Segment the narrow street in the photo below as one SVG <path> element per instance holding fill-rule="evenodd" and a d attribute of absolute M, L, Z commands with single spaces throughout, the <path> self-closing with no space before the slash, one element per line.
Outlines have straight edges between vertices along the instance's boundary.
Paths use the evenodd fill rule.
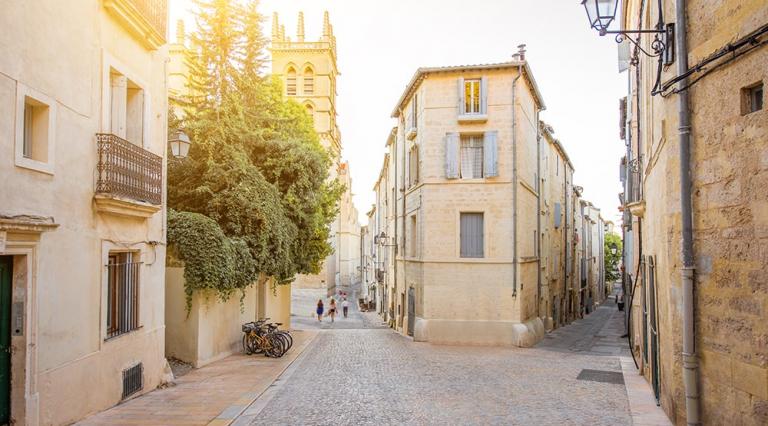
<path fill-rule="evenodd" d="M 413 342 L 389 329 L 368 328 L 364 313 L 355 312 L 347 322 L 339 320 L 332 326 L 324 321 L 319 334 L 307 349 L 280 378 L 235 421 L 234 425 L 319 424 L 460 424 L 469 419 L 481 424 L 579 424 L 612 425 L 632 424 L 619 355 L 629 356 L 626 341 L 620 337 L 623 332 L 622 316 L 611 299 L 586 318 L 549 334 L 541 344 L 532 349 L 440 346 Z"/>

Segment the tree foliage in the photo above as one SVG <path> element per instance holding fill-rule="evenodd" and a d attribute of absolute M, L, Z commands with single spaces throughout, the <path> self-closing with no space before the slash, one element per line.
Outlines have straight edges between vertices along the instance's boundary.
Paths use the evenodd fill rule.
<path fill-rule="evenodd" d="M 197 0 L 197 31 L 191 37 L 193 54 L 189 56 L 190 67 L 189 96 L 184 103 L 184 116 L 179 123 L 169 123 L 169 128 L 182 126 L 193 142 L 186 160 L 169 164 L 168 203 L 173 209 L 204 215 L 216 223 L 223 234 L 247 244 L 257 272 L 275 278 L 282 283 L 288 282 L 298 273 L 317 273 L 321 263 L 331 252 L 329 226 L 337 212 L 337 202 L 343 189 L 337 182 L 327 180 L 331 159 L 321 144 L 306 110 L 294 101 L 283 99 L 280 80 L 263 76 L 265 39 L 261 31 L 262 18 L 257 9 L 257 2 L 244 3 L 230 0 Z M 169 243 L 176 243 L 171 236 L 169 220 Z"/>
<path fill-rule="evenodd" d="M 618 268 L 621 260 L 622 252 L 622 240 L 620 236 L 612 233 L 606 233 L 604 241 L 604 263 L 606 278 L 607 281 L 614 281 L 620 279 Z M 612 248 L 616 247 L 616 254 L 612 254 Z"/>

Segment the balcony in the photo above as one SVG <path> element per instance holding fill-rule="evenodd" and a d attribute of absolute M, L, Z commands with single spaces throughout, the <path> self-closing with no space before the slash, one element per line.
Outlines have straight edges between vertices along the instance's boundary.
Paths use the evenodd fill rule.
<path fill-rule="evenodd" d="M 104 0 L 103 3 L 106 10 L 122 23 L 124 27 L 142 43 L 146 48 L 154 50 L 165 44 L 166 40 L 167 24 L 168 15 L 167 10 L 167 0 Z"/>
<path fill-rule="evenodd" d="M 98 156 L 98 176 L 95 199 L 97 211 L 125 216 L 142 217 L 149 217 L 160 210 L 162 202 L 162 170 L 163 162 L 162 158 L 113 134 L 97 134 Z"/>

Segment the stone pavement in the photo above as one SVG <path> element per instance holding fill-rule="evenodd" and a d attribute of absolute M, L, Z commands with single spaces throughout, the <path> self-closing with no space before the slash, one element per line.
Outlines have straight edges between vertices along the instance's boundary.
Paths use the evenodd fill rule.
<path fill-rule="evenodd" d="M 556 331 L 534 349 L 440 346 L 414 342 L 388 329 L 354 329 L 322 330 L 313 343 L 283 375 L 235 421 L 233 425 L 311 424 L 315 425 L 402 424 L 607 425 L 660 425 L 669 424 L 664 416 L 654 417 L 635 409 L 627 394 L 624 378 L 626 374 L 644 380 L 620 361 L 628 352 L 623 333 L 623 317 L 612 302 L 607 302 L 588 317 Z"/>
<path fill-rule="evenodd" d="M 257 355 L 233 355 L 191 372 L 177 379 L 175 386 L 156 390 L 128 401 L 113 408 L 85 419 L 77 424 L 84 425 L 227 425 L 270 386 L 277 378 L 299 355 L 311 342 L 316 335 L 316 331 L 293 331 L 294 345 L 290 351 L 281 358 L 275 359 Z"/>
<path fill-rule="evenodd" d="M 370 312 L 359 312 L 353 293 L 348 299 L 350 303 L 348 318 L 343 318 L 340 302 L 337 301 L 339 313 L 332 324 L 330 317 L 324 317 L 322 322 L 318 321 L 315 314 L 316 306 L 318 299 L 322 298 L 323 302 L 327 305 L 329 298 L 325 297 L 326 289 L 293 289 L 292 294 L 292 304 L 291 325 L 293 329 L 331 330 L 338 329 L 387 328 L 386 324 L 381 321 L 377 314 Z"/>

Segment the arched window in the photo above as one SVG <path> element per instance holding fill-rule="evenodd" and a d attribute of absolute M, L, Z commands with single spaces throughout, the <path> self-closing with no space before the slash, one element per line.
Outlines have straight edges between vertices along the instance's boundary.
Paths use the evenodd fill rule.
<path fill-rule="evenodd" d="M 303 81 L 304 85 L 303 89 L 305 95 L 310 95 L 314 93 L 314 75 L 313 71 L 309 66 L 304 70 L 304 74 Z"/>
<path fill-rule="evenodd" d="M 297 93 L 296 72 L 294 68 L 290 67 L 287 71 L 286 87 L 288 96 L 295 96 Z"/>
<path fill-rule="evenodd" d="M 307 103 L 305 106 L 308 114 L 313 121 L 314 119 L 314 109 L 312 105 L 313 104 Z"/>

